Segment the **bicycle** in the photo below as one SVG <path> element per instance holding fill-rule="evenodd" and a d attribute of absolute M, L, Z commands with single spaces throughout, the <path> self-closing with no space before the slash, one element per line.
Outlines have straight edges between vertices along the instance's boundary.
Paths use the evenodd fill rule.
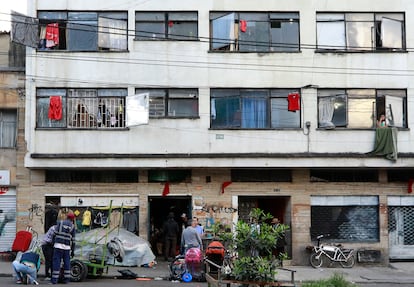
<path fill-rule="evenodd" d="M 346 249 L 342 248 L 342 245 L 325 245 L 320 243 L 324 235 L 318 235 L 317 238 L 317 245 L 312 247 L 312 252 L 310 256 L 310 263 L 312 267 L 317 268 L 321 267 L 327 258 L 330 262 L 331 265 L 334 262 L 339 262 L 342 267 L 347 268 L 352 268 L 355 264 L 354 249 Z"/>

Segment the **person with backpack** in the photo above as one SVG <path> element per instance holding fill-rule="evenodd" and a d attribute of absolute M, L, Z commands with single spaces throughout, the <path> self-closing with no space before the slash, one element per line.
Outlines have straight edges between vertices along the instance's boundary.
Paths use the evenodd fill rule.
<path fill-rule="evenodd" d="M 59 280 L 61 269 L 61 263 L 63 260 L 63 283 L 69 283 L 71 275 L 70 270 L 70 259 L 74 253 L 75 227 L 74 225 L 75 215 L 71 212 L 67 214 L 67 218 L 58 222 L 55 230 L 54 243 L 53 257 L 52 266 L 52 273 L 51 284 L 57 284 Z"/>
<path fill-rule="evenodd" d="M 40 268 L 40 255 L 32 251 L 28 251 L 24 253 L 19 252 L 15 259 L 12 263 L 14 274 L 15 279 L 16 277 L 16 284 L 33 284 L 40 285 L 37 281 L 37 273 Z"/>

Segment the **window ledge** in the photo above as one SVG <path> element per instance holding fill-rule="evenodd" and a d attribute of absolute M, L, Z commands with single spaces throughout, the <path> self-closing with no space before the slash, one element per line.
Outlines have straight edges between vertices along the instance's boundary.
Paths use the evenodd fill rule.
<path fill-rule="evenodd" d="M 361 53 L 365 54 L 369 53 L 370 54 L 374 54 L 378 53 L 383 54 L 387 54 L 408 53 L 408 51 L 406 50 L 399 50 L 401 49 L 395 50 L 390 50 L 386 49 L 380 50 L 337 50 L 321 49 L 317 49 L 316 48 L 315 53 L 326 54 L 330 53 L 335 54 L 361 54 Z"/>

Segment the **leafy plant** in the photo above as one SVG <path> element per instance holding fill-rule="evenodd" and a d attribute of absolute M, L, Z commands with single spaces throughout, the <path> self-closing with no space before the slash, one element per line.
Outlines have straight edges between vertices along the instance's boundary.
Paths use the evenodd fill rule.
<path fill-rule="evenodd" d="M 251 211 L 249 222 L 238 221 L 235 227 L 235 234 L 233 238 L 233 245 L 238 255 L 237 259 L 235 259 L 233 273 L 235 279 L 240 280 L 269 282 L 274 280 L 276 273 L 276 268 L 280 262 L 272 253 L 278 239 L 289 227 L 282 224 L 276 228 L 267 222 L 273 217 L 270 213 L 265 213 L 260 209 L 256 208 Z"/>
<path fill-rule="evenodd" d="M 333 287 L 331 286 L 340 287 L 355 287 L 359 286 L 357 285 L 345 280 L 345 279 L 342 275 L 335 273 L 334 275 L 327 279 L 322 279 L 317 281 L 313 281 L 305 282 L 300 286 L 305 287 Z"/>

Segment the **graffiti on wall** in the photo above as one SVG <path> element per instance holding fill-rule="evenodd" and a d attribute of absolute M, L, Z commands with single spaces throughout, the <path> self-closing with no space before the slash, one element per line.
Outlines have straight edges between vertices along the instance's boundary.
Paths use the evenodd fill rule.
<path fill-rule="evenodd" d="M 237 209 L 225 204 L 211 203 L 213 202 L 206 203 L 203 197 L 199 196 L 195 196 L 193 199 L 193 206 L 194 214 L 199 220 L 199 222 L 204 222 L 205 229 L 211 228 L 213 224 L 218 223 L 225 225 L 230 225 L 232 220 L 232 215 L 238 211 Z"/>
<path fill-rule="evenodd" d="M 0 236 L 2 235 L 5 227 L 7 223 L 11 222 L 15 220 L 15 213 L 11 211 L 7 211 L 9 212 L 4 213 L 4 217 L 3 220 L 0 221 Z M 0 210 L 0 213 L 3 213 L 3 210 Z"/>

